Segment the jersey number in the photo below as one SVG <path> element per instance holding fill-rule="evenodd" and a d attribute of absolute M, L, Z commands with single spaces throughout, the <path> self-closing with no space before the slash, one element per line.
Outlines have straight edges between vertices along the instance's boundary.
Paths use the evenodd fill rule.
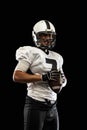
<path fill-rule="evenodd" d="M 52 64 L 52 69 L 50 70 L 55 70 L 53 69 L 57 70 L 57 64 L 56 60 L 52 59 L 50 59 L 46 58 L 46 63 L 51 64 Z"/>

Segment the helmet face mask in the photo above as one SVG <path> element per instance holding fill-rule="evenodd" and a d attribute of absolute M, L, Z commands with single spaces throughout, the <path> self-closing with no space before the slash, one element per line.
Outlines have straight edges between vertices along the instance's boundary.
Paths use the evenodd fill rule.
<path fill-rule="evenodd" d="M 56 34 L 55 29 L 52 23 L 46 20 L 42 20 L 38 22 L 34 25 L 32 33 L 33 40 L 36 46 L 42 49 L 51 49 L 55 46 L 56 38 Z"/>

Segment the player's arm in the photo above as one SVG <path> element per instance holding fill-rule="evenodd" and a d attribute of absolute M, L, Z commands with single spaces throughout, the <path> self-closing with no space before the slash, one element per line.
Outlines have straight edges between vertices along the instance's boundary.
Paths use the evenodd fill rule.
<path fill-rule="evenodd" d="M 23 83 L 27 83 L 32 82 L 41 81 L 42 80 L 42 76 L 40 74 L 36 75 L 38 74 L 30 74 L 26 72 L 23 72 L 19 70 L 15 70 L 13 74 L 13 80 L 16 82 Z"/>
<path fill-rule="evenodd" d="M 21 59 L 20 63 L 19 61 L 13 73 L 13 80 L 14 82 L 25 83 L 33 82 L 40 81 L 42 80 L 42 76 L 39 74 L 35 74 L 27 73 L 28 68 L 29 70 L 29 65 L 26 61 L 22 61 Z"/>

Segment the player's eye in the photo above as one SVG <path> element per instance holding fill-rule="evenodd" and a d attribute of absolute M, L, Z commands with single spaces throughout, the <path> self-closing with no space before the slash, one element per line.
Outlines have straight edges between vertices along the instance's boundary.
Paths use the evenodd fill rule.
<path fill-rule="evenodd" d="M 44 42 L 53 42 L 53 39 L 39 39 L 39 41 Z"/>

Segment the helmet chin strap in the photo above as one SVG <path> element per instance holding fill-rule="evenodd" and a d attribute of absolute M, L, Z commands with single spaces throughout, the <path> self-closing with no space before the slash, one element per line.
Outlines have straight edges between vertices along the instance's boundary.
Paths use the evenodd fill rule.
<path fill-rule="evenodd" d="M 46 46 L 42 44 L 39 42 L 36 43 L 37 47 L 41 48 L 45 50 L 45 49 L 48 50 L 52 48 L 52 46 L 50 44 Z"/>
<path fill-rule="evenodd" d="M 49 54 L 49 51 L 50 47 L 42 45 L 41 43 L 37 43 L 37 45 L 36 46 L 42 50 L 47 54 Z"/>
<path fill-rule="evenodd" d="M 46 54 L 49 54 L 49 50 L 47 49 L 44 50 Z"/>
<path fill-rule="evenodd" d="M 49 50 L 50 49 L 46 48 L 38 47 L 45 52 L 47 54 L 49 54 Z"/>

